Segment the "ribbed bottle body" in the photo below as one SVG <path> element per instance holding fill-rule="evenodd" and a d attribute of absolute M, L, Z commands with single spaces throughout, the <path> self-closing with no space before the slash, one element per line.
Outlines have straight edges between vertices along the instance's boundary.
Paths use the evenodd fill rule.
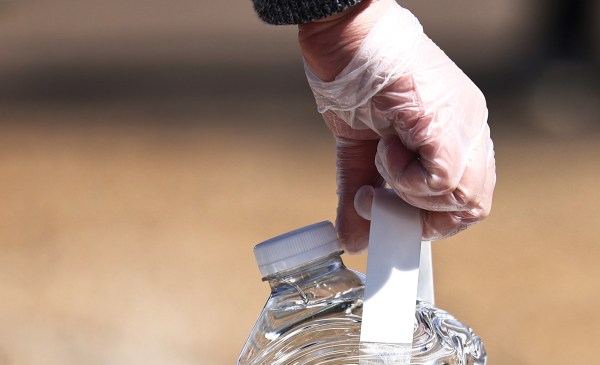
<path fill-rule="evenodd" d="M 365 278 L 363 274 L 347 269 L 337 252 L 326 257 L 314 260 L 297 268 L 266 277 L 271 287 L 271 294 L 240 355 L 237 365 L 318 365 L 390 364 L 378 361 L 377 355 L 369 355 L 362 351 L 359 340 L 362 314 Z M 448 313 L 418 299 L 415 309 L 415 324 L 410 364 L 429 365 L 485 365 L 486 353 L 483 344 L 470 328 L 458 321 Z"/>

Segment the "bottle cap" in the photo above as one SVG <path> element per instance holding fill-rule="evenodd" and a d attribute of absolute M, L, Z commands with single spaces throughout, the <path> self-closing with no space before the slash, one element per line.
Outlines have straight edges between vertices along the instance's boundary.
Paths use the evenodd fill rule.
<path fill-rule="evenodd" d="M 260 271 L 263 276 L 271 275 L 281 271 L 288 270 L 308 262 L 331 254 L 342 250 L 332 223 L 328 221 L 319 222 L 287 233 L 270 239 L 259 244 L 254 247 L 254 254 Z"/>

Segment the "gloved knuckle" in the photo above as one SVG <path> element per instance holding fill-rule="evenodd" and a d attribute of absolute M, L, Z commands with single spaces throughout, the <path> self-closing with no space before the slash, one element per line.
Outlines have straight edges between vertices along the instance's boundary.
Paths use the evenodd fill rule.
<path fill-rule="evenodd" d="M 438 194 L 442 194 L 446 193 L 453 194 L 457 189 L 460 180 L 460 176 L 456 176 L 447 171 L 443 173 L 438 173 L 434 175 L 430 175 L 428 181 L 428 185 L 432 192 Z M 468 198 L 467 200 L 464 204 L 468 203 Z"/>

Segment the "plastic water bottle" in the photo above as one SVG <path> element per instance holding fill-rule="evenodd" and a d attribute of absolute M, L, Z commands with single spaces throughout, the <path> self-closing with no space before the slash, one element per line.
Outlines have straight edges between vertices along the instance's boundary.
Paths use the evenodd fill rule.
<path fill-rule="evenodd" d="M 359 343 L 365 278 L 363 274 L 346 268 L 341 259 L 342 250 L 332 224 L 326 221 L 308 226 L 268 240 L 256 246 L 254 252 L 263 280 L 269 282 L 271 294 L 238 359 L 238 365 L 342 365 L 365 364 L 365 354 L 360 351 Z M 486 352 L 482 342 L 471 329 L 446 312 L 418 299 L 416 303 L 414 332 L 410 364 L 445 365 L 484 365 L 486 361 Z"/>

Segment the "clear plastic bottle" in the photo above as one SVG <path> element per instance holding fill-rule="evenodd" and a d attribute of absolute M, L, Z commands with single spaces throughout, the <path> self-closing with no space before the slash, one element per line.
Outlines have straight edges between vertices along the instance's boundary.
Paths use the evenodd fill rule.
<path fill-rule="evenodd" d="M 238 359 L 238 365 L 341 365 L 364 364 L 365 354 L 361 353 L 359 344 L 365 276 L 345 267 L 340 256 L 342 252 L 333 225 L 329 222 L 320 222 L 271 239 L 256 246 L 254 252 L 264 281 L 268 281 L 271 288 L 271 294 Z M 416 318 L 410 363 L 428 365 L 485 365 L 486 354 L 482 341 L 465 325 L 446 312 L 436 308 L 427 302 L 417 300 L 415 314 Z"/>

